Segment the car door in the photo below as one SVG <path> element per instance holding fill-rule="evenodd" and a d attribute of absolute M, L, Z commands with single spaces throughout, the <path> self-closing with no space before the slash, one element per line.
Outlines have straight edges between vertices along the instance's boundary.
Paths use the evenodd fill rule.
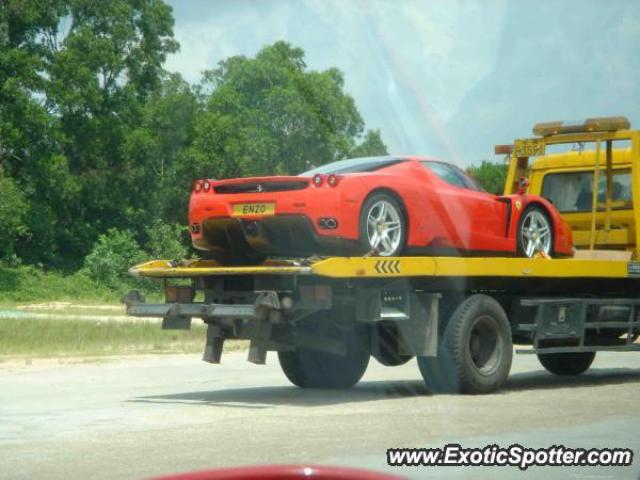
<path fill-rule="evenodd" d="M 484 191 L 469 177 L 460 169 L 452 165 L 441 162 L 429 161 L 422 162 L 440 181 L 435 183 L 442 210 L 448 218 L 448 223 L 453 226 L 460 247 L 467 250 L 480 251 L 511 251 L 514 247 L 507 234 L 507 210 L 511 207 L 494 196 Z"/>

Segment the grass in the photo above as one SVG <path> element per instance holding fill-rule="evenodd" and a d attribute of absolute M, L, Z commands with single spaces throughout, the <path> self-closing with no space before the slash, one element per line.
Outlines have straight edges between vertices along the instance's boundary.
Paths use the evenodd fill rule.
<path fill-rule="evenodd" d="M 206 337 L 206 327 L 198 320 L 193 321 L 191 330 L 162 330 L 158 321 L 122 320 L 107 318 L 126 314 L 119 298 L 135 285 L 137 281 L 123 282 L 122 286 L 115 290 L 99 284 L 83 273 L 64 275 L 54 272 L 47 272 L 32 266 L 7 267 L 0 265 L 0 309 L 14 310 L 20 305 L 20 318 L 0 318 L 0 359 L 32 357 L 88 357 L 129 354 L 186 353 L 203 351 Z M 138 282 L 148 302 L 163 302 L 162 293 L 156 282 Z M 227 351 L 243 348 L 245 342 L 229 341 L 224 345 Z M 28 304 L 39 304 L 30 309 Z M 42 318 L 49 313 L 50 318 Z"/>
<path fill-rule="evenodd" d="M 27 304 L 16 304 L 14 305 L 0 304 L 0 310 L 8 308 L 17 310 L 25 315 L 33 314 L 32 317 L 38 317 L 44 314 L 59 316 L 80 317 L 86 318 L 90 317 L 125 316 L 125 306 L 122 304 L 116 305 L 110 304 L 94 305 L 70 303 L 54 303 L 45 302 L 38 304 L 29 303 Z"/>
<path fill-rule="evenodd" d="M 205 325 L 194 322 L 190 330 L 162 330 L 158 322 L 114 321 L 99 321 L 72 319 L 58 320 L 25 318 L 23 319 L 0 319 L 0 358 L 32 357 L 97 356 L 148 353 L 184 353 L 199 352 L 203 350 L 206 337 Z M 237 341 L 230 341 L 225 344 L 225 351 L 241 349 L 244 343 Z"/>

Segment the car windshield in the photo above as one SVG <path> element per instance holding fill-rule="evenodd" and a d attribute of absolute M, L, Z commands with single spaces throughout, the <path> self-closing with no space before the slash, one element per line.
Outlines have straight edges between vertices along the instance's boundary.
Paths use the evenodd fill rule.
<path fill-rule="evenodd" d="M 366 157 L 360 158 L 342 160 L 326 164 L 301 173 L 300 176 L 312 176 L 316 174 L 339 174 L 358 173 L 371 172 L 405 161 L 404 159 L 396 157 Z"/>

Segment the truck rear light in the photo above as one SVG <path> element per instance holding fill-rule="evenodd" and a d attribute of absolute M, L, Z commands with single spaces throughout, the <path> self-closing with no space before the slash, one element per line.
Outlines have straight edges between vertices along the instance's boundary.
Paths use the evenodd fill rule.
<path fill-rule="evenodd" d="M 195 290 L 193 286 L 183 286 L 167 285 L 164 290 L 165 290 L 165 303 L 190 303 L 194 300 L 195 296 Z"/>
<path fill-rule="evenodd" d="M 192 186 L 193 191 L 197 193 L 201 191 L 203 187 L 203 181 L 201 180 L 195 180 L 193 183 L 193 188 Z"/>
<path fill-rule="evenodd" d="M 313 178 L 313 183 L 316 187 L 320 187 L 322 184 L 324 180 L 324 178 L 322 175 L 318 174 L 316 174 Z"/>
<path fill-rule="evenodd" d="M 330 286 L 326 285 L 301 285 L 298 290 L 299 292 L 300 301 L 319 304 L 326 304 L 330 305 L 332 297 L 332 291 Z"/>

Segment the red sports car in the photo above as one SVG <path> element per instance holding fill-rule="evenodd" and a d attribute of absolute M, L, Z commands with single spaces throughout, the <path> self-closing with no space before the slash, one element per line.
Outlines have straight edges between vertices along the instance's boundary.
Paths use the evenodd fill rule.
<path fill-rule="evenodd" d="M 269 256 L 299 257 L 313 255 L 360 255 L 369 253 L 382 256 L 409 254 L 467 255 L 472 254 L 494 255 L 515 254 L 532 257 L 537 251 L 550 255 L 572 255 L 571 232 L 551 203 L 542 197 L 527 194 L 498 196 L 485 192 L 475 181 L 454 165 L 427 158 L 407 156 L 386 156 L 343 160 L 321 166 L 297 176 L 258 177 L 223 180 L 198 180 L 194 181 L 189 207 L 189 219 L 193 244 L 198 249 L 207 251 L 211 257 L 223 262 L 258 262 Z"/>

